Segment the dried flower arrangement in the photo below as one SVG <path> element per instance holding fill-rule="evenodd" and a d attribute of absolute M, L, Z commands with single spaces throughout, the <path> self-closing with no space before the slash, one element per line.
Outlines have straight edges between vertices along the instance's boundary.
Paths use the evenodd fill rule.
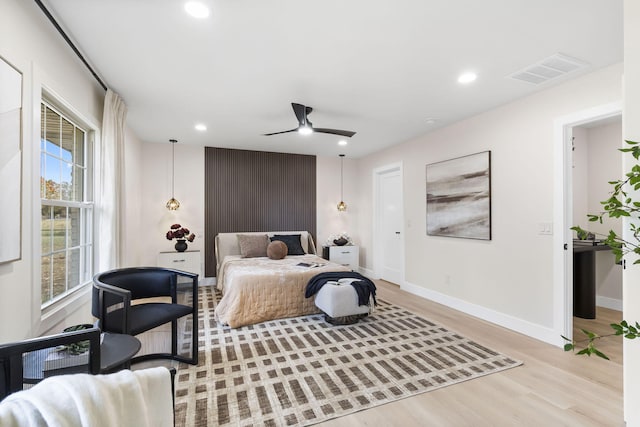
<path fill-rule="evenodd" d="M 188 241 L 193 242 L 195 238 L 195 234 L 190 232 L 190 230 L 181 226 L 180 224 L 172 224 L 169 230 L 166 234 L 167 240 L 177 239 L 178 240 L 183 239 Z"/>

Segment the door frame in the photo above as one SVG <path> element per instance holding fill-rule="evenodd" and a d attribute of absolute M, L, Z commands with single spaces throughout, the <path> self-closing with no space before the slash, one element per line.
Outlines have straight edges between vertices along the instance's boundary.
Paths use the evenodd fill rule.
<path fill-rule="evenodd" d="M 584 110 L 557 118 L 554 122 L 554 182 L 553 245 L 553 320 L 554 330 L 572 340 L 573 329 L 573 233 L 570 229 L 573 221 L 572 132 L 573 127 L 615 116 L 622 115 L 622 100 Z M 562 345 L 564 341 L 559 340 L 557 344 Z"/>
<path fill-rule="evenodd" d="M 385 174 L 397 172 L 400 180 L 401 216 L 403 220 L 401 235 L 401 269 L 400 273 L 401 281 L 400 286 L 404 287 L 405 271 L 405 246 L 404 205 L 404 194 L 403 163 L 401 161 L 393 163 L 373 169 L 373 232 L 372 236 L 373 250 L 373 267 L 376 278 L 380 278 L 382 270 L 382 239 L 380 239 L 381 221 L 381 213 L 380 180 Z"/>

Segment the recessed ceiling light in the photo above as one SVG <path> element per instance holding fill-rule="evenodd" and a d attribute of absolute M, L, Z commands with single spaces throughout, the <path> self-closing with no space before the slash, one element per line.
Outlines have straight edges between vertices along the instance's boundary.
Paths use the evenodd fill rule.
<path fill-rule="evenodd" d="M 460 75 L 458 79 L 458 82 L 462 84 L 467 84 L 472 82 L 476 80 L 477 76 L 475 73 L 471 72 L 467 72 Z"/>
<path fill-rule="evenodd" d="M 200 2 L 194 1 L 190 1 L 186 3 L 184 7 L 186 12 L 190 15 L 196 18 L 205 18 L 209 16 L 209 11 L 208 7 L 204 4 Z"/>
<path fill-rule="evenodd" d="M 203 124 L 200 123 L 195 125 L 195 129 L 199 131 L 205 131 L 207 130 L 207 126 Z"/>
<path fill-rule="evenodd" d="M 338 145 L 342 146 L 346 146 L 347 145 L 347 141 L 343 139 L 344 140 L 339 140 Z"/>

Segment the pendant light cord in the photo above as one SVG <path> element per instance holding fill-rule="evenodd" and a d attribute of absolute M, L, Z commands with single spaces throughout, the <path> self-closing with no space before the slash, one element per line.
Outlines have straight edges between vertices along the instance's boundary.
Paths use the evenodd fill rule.
<path fill-rule="evenodd" d="M 344 200 L 343 195 L 343 163 L 344 155 L 341 155 L 341 201 L 343 201 Z"/>
<path fill-rule="evenodd" d="M 175 181 L 175 146 L 176 140 L 169 140 L 172 144 L 172 191 L 171 195 L 173 199 L 175 195 L 174 191 Z"/>

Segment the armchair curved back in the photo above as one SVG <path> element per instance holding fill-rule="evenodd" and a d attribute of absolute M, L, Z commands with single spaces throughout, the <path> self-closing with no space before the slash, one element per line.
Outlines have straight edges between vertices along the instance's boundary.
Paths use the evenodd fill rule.
<path fill-rule="evenodd" d="M 168 358 L 193 364 L 197 363 L 198 297 L 198 274 L 161 267 L 132 267 L 112 270 L 96 274 L 93 279 L 92 315 L 96 317 L 103 332 L 137 335 L 167 323 L 171 323 L 171 352 L 150 354 L 136 357 L 133 361 L 157 357 Z M 191 358 L 184 358 L 178 354 L 177 321 L 191 315 Z M 153 299 L 132 304 L 134 300 L 163 297 L 161 300 Z"/>
<path fill-rule="evenodd" d="M 157 267 L 133 267 L 113 270 L 97 274 L 94 278 L 95 283 L 111 285 L 126 291 L 130 291 L 130 299 L 133 300 L 145 298 L 162 297 L 171 297 L 175 303 L 176 289 L 176 271 L 174 270 Z M 100 290 L 99 287 L 93 286 L 92 311 L 92 316 L 100 318 L 101 311 L 99 294 Z M 105 294 L 106 301 L 102 302 L 107 306 L 121 302 L 120 298 L 110 297 L 110 294 Z"/>

